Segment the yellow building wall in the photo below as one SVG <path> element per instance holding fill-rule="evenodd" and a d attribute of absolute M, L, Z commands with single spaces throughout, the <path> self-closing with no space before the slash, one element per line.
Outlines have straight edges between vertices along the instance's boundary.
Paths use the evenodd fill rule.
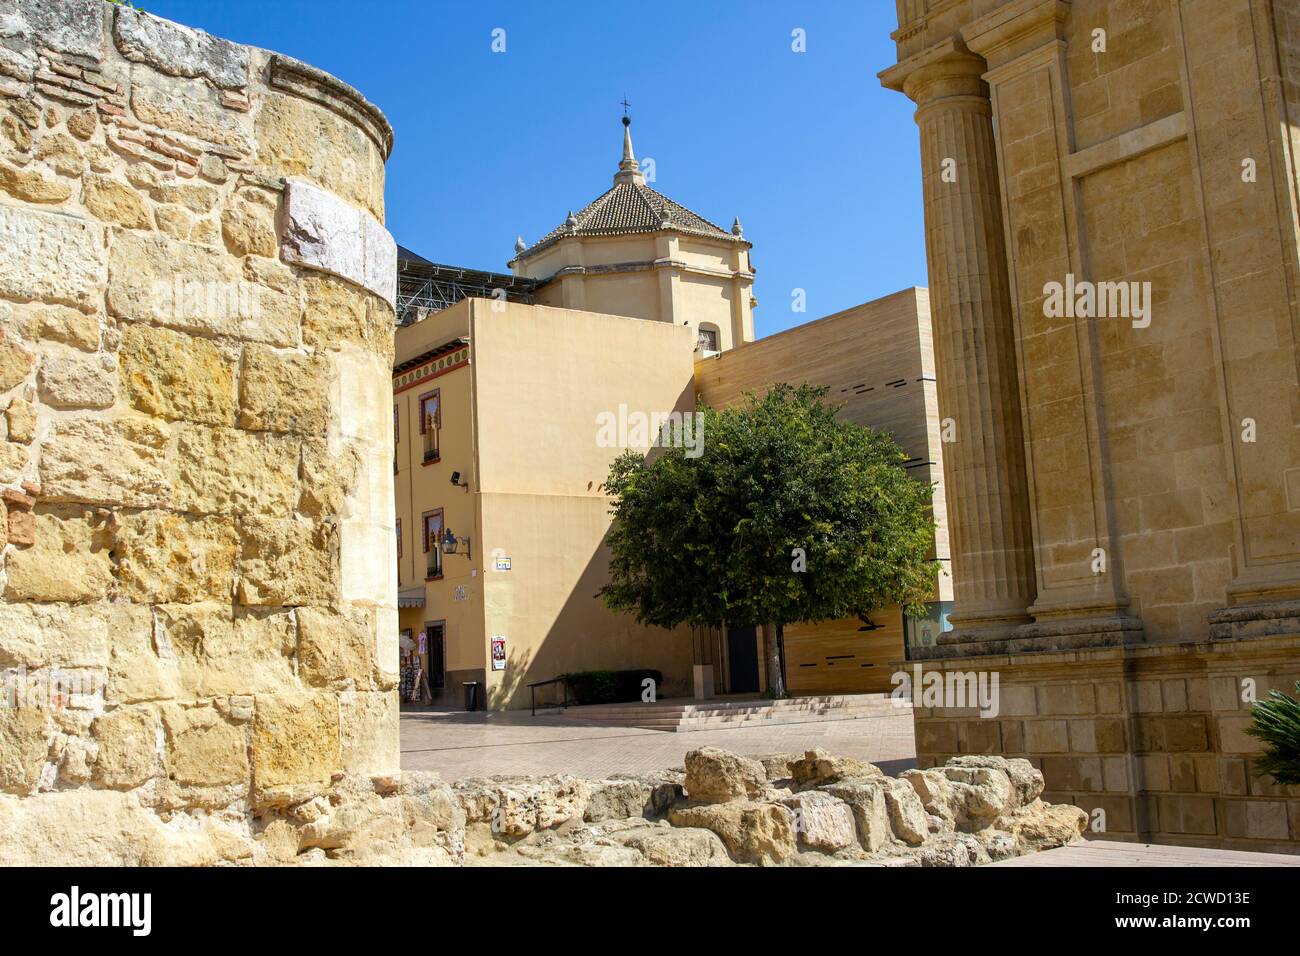
<path fill-rule="evenodd" d="M 428 625 L 445 621 L 444 694 L 435 693 L 435 702 L 459 702 L 464 680 L 483 680 L 487 662 L 487 644 L 484 636 L 482 574 L 477 546 L 480 539 L 478 497 L 470 490 L 476 487 L 472 353 L 470 345 L 462 345 L 454 351 L 397 374 L 394 381 L 397 439 L 395 444 L 397 509 L 402 541 L 399 569 L 399 596 L 423 588 L 425 608 L 401 608 L 398 626 L 415 636 Z M 468 300 L 397 332 L 395 359 L 397 367 L 458 338 L 469 339 L 470 310 Z M 443 527 L 471 540 L 472 560 L 461 554 L 442 555 L 442 577 L 429 578 L 427 557 L 422 545 L 423 513 L 443 509 Z M 439 458 L 425 462 L 423 436 L 419 430 L 419 398 L 436 389 L 440 399 Z M 456 470 L 468 488 L 453 486 L 450 480 Z M 422 662 L 427 669 L 431 663 L 427 655 Z"/>
<path fill-rule="evenodd" d="M 665 673 L 659 696 L 679 696 L 690 689 L 690 633 L 638 626 L 631 617 L 612 614 L 595 595 L 607 578 L 608 556 L 603 544 L 611 522 L 609 498 L 601 490 L 611 462 L 625 449 L 598 445 L 598 416 L 626 406 L 629 412 L 688 411 L 693 410 L 692 339 L 689 330 L 659 322 L 553 308 L 471 301 L 479 472 L 475 490 L 481 499 L 485 634 L 506 637 L 506 670 L 488 672 L 489 707 L 528 707 L 527 682 L 549 679 L 571 670 L 656 668 Z M 510 571 L 495 571 L 495 557 L 509 557 Z"/>

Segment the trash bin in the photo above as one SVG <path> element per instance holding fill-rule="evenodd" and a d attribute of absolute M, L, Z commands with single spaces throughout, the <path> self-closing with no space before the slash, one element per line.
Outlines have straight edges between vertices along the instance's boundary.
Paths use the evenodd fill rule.
<path fill-rule="evenodd" d="M 477 709 L 477 702 L 478 682 L 462 682 L 464 693 L 464 705 L 466 711 L 473 711 Z"/>

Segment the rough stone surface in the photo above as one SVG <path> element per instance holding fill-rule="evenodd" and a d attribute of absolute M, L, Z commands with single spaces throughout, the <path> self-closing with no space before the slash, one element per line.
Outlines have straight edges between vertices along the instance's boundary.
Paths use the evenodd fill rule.
<path fill-rule="evenodd" d="M 123 591 L 133 600 L 187 603 L 228 600 L 232 594 L 238 537 L 233 519 L 215 516 L 199 517 L 190 514 L 161 511 L 149 511 L 127 516 L 114 544 Z"/>
<path fill-rule="evenodd" d="M 752 759 L 735 755 L 716 748 L 707 747 L 688 752 L 686 759 L 686 771 L 685 788 L 693 802 L 723 802 L 747 799 L 763 792 L 767 781 L 763 765 Z"/>
<path fill-rule="evenodd" d="M 120 350 L 121 376 L 127 398 L 136 409 L 147 414 L 169 419 L 228 426 L 234 423 L 235 363 L 212 341 L 152 326 L 129 324 L 123 329 Z"/>
<path fill-rule="evenodd" d="M 146 707 L 127 707 L 116 709 L 94 720 L 91 731 L 98 745 L 98 757 L 95 764 L 95 779 L 104 787 L 127 790 L 140 786 L 158 773 L 157 735 L 158 718 L 152 710 Z"/>
<path fill-rule="evenodd" d="M 856 844 L 857 834 L 854 812 L 848 804 L 829 793 L 817 791 L 810 791 L 781 799 L 779 802 L 793 811 L 797 838 L 800 845 L 819 850 L 831 852 Z"/>
<path fill-rule="evenodd" d="M 36 789 L 49 748 L 45 714 L 37 709 L 29 708 L 0 708 L 0 790 L 8 793 L 27 794 Z"/>
<path fill-rule="evenodd" d="M 463 857 L 464 817 L 448 787 L 400 774 L 389 420 L 394 317 L 391 303 L 350 282 L 280 262 L 278 221 L 286 177 L 306 175 L 354 210 L 362 279 L 392 264 L 381 224 L 385 145 L 373 142 L 373 109 L 342 85 L 306 67 L 102 0 L 11 0 L 0 8 L 0 481 L 0 664 L 58 688 L 41 708 L 0 709 L 0 860 L 72 864 L 455 863 Z"/>
<path fill-rule="evenodd" d="M 367 213 L 339 200 L 336 196 L 304 180 L 291 179 L 286 182 L 282 244 L 285 261 L 338 276 L 369 290 L 394 305 L 396 293 L 396 243 L 386 229 Z"/>
<path fill-rule="evenodd" d="M 814 787 L 844 779 L 869 777 L 881 775 L 881 771 L 873 765 L 853 758 L 831 755 L 822 749 L 806 751 L 803 757 L 790 763 L 790 775 L 798 786 Z"/>
<path fill-rule="evenodd" d="M 796 853 L 795 815 L 789 808 L 778 804 L 734 802 L 676 807 L 669 814 L 669 820 L 674 826 L 695 827 L 711 830 L 722 840 L 731 856 L 738 862 L 770 865 L 783 863 Z"/>
<path fill-rule="evenodd" d="M 118 379 L 116 366 L 105 356 L 87 355 L 79 352 L 45 356 L 38 377 L 38 387 L 41 400 L 51 407 L 61 409 L 103 409 L 112 406 L 116 398 Z"/>
<path fill-rule="evenodd" d="M 69 185 L 55 176 L 34 168 L 29 169 L 16 167 L 6 162 L 0 161 L 0 189 L 18 199 L 33 203 L 60 203 L 69 198 L 72 191 Z"/>
<path fill-rule="evenodd" d="M 325 434 L 329 426 L 330 368 L 325 356 L 280 352 L 258 346 L 245 348 L 240 373 L 239 422 L 240 428 L 321 436 Z"/>
<path fill-rule="evenodd" d="M 47 303 L 90 308 L 101 294 L 107 277 L 102 227 L 86 221 L 0 204 L 0 295 L 23 301 L 39 299 Z M 48 263 L 58 263 L 58 269 L 44 268 Z"/>
<path fill-rule="evenodd" d="M 248 778 L 248 728 L 225 718 L 213 706 L 189 707 L 169 705 L 163 710 L 162 719 L 166 735 L 166 767 L 169 777 L 182 785 L 193 786 L 214 786 L 240 783 Z"/>
<path fill-rule="evenodd" d="M 106 176 L 92 174 L 85 177 L 82 186 L 82 202 L 91 214 L 106 222 L 133 229 L 149 229 L 152 224 L 152 218 L 141 196 L 127 184 Z"/>
<path fill-rule="evenodd" d="M 12 601 L 76 602 L 92 601 L 105 597 L 113 581 L 110 539 L 105 530 L 92 524 L 80 515 L 41 513 L 36 516 L 34 544 L 9 553 L 6 563 L 7 577 L 4 593 L 6 599 Z"/>
<path fill-rule="evenodd" d="M 118 8 L 113 34 L 118 49 L 127 59 L 148 64 L 166 75 L 185 77 L 205 77 L 218 87 L 231 89 L 243 87 L 248 83 L 248 49 L 223 39 L 130 8 Z"/>
<path fill-rule="evenodd" d="M 177 478 L 177 500 L 180 507 L 196 513 L 278 515 L 290 515 L 297 496 L 297 446 L 285 438 L 229 428 L 186 427 L 179 436 L 178 451 L 184 460 L 204 463 L 202 468 L 185 469 Z"/>
<path fill-rule="evenodd" d="M 137 507 L 151 507 L 168 503 L 173 493 L 171 470 L 166 456 L 171 436 L 170 429 L 156 420 L 140 417 L 124 416 L 116 419 L 66 419 L 54 424 L 52 440 L 44 446 L 42 460 L 43 495 L 51 499 Z"/>

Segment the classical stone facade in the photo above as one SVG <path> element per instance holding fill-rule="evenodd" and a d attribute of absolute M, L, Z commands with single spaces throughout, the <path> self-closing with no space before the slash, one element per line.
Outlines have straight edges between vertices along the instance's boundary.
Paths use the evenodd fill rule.
<path fill-rule="evenodd" d="M 944 457 L 956 598 L 954 629 L 929 656 L 940 671 L 1000 671 L 1003 707 L 996 721 L 955 710 L 918 710 L 918 745 L 924 762 L 964 751 L 1030 755 L 1046 773 L 1048 792 L 1104 813 L 1110 835 L 1294 851 L 1300 836 L 1300 794 L 1252 773 L 1253 740 L 1242 735 L 1251 696 L 1293 687 L 1300 665 L 1300 444 L 1296 340 L 1300 270 L 1296 110 L 1300 109 L 1300 19 L 1293 3 L 1241 0 L 898 0 L 897 62 L 880 79 L 917 102 L 940 407 L 957 432 Z"/>
<path fill-rule="evenodd" d="M 302 846 L 339 846 L 322 823 L 333 804 L 363 808 L 367 826 L 443 818 L 437 784 L 398 778 L 391 390 L 395 248 L 382 224 L 384 167 L 393 136 L 382 114 L 353 90 L 307 65 L 96 0 L 16 0 L 0 14 L 0 482 L 0 588 L 0 860 L 98 863 L 262 861 L 292 858 Z M 440 859 L 432 837 L 411 858 Z"/>

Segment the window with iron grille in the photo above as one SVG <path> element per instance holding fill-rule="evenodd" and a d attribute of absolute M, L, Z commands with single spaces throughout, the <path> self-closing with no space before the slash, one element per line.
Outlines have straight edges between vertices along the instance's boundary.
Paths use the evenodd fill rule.
<path fill-rule="evenodd" d="M 442 561 L 443 509 L 439 508 L 431 511 L 424 512 L 422 516 L 423 528 L 423 548 L 426 558 L 426 578 L 442 578 Z"/>
<path fill-rule="evenodd" d="M 426 463 L 440 460 L 440 446 L 439 442 L 441 421 L 440 390 L 436 389 L 420 396 L 419 402 L 420 414 L 420 431 L 423 437 L 423 458 Z"/>

